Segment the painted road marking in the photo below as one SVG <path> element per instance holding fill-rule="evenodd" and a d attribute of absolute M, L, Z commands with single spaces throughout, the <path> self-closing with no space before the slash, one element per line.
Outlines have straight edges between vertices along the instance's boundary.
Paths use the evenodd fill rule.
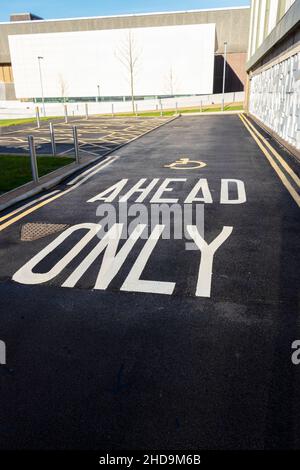
<path fill-rule="evenodd" d="M 272 157 L 262 144 L 258 138 L 251 129 L 250 127 L 244 119 L 239 115 L 240 118 L 243 123 L 253 138 L 264 154 L 275 171 L 277 175 L 294 200 L 298 206 L 299 208 L 300 206 L 300 197 L 299 195 L 290 183 L 287 178 L 279 167 L 275 162 Z"/>
<path fill-rule="evenodd" d="M 81 173 L 76 177 L 67 183 L 67 185 L 72 185 L 81 179 L 81 178 L 90 173 L 94 170 L 98 168 L 108 162 L 112 159 L 114 158 L 114 159 L 118 157 L 116 156 L 109 156 L 98 164 L 88 169 L 82 173 Z"/>
<path fill-rule="evenodd" d="M 59 192 L 59 190 L 55 190 L 38 198 L 38 199 L 33 200 L 28 203 L 9 213 L 0 218 L 0 222 L 9 218 L 27 208 L 31 206 L 37 202 L 41 201 L 45 199 L 54 194 Z"/>
<path fill-rule="evenodd" d="M 11 278 L 16 282 L 28 285 L 36 285 L 51 281 L 63 271 L 99 232 L 102 226 L 95 223 L 81 223 L 68 228 L 20 268 Z M 104 250 L 104 255 L 100 261 L 100 267 L 93 289 L 106 290 L 121 268 L 126 261 L 138 239 L 140 239 L 147 224 L 138 224 L 120 249 L 118 249 L 124 225 L 116 222 L 61 285 L 72 289 Z M 154 228 L 134 262 L 130 271 L 120 289 L 123 291 L 172 295 L 176 286 L 176 282 L 149 280 L 140 279 L 154 249 L 159 241 L 165 228 L 165 224 L 156 224 Z M 188 225 L 187 230 L 200 252 L 199 263 L 197 274 L 197 285 L 195 296 L 209 298 L 211 294 L 211 288 L 213 269 L 213 262 L 215 254 L 232 233 L 233 227 L 223 226 L 221 231 L 213 241 L 207 243 L 199 232 L 196 225 Z M 35 271 L 35 267 L 75 232 L 84 230 L 88 230 L 76 244 L 46 272 L 39 273 Z"/>
<path fill-rule="evenodd" d="M 102 201 L 106 203 L 110 203 L 116 201 L 117 196 L 120 203 L 125 202 L 136 193 L 140 195 L 133 201 L 136 203 L 144 202 L 145 199 L 160 180 L 159 178 L 153 178 L 146 186 L 142 186 L 149 180 L 146 178 L 142 178 L 128 191 L 123 195 L 120 194 L 129 182 L 128 178 L 123 178 L 93 197 L 87 200 L 88 204 L 97 201 Z M 220 204 L 242 204 L 246 202 L 246 194 L 245 185 L 243 181 L 235 179 L 221 179 L 220 198 Z M 213 203 L 212 195 L 206 178 L 200 178 L 188 195 L 183 203 L 188 204 L 195 202 Z M 173 192 L 176 188 L 168 186 L 173 182 L 175 184 L 179 182 L 185 183 L 188 178 L 164 178 L 155 193 L 150 200 L 150 203 L 154 203 L 159 204 L 163 203 L 176 204 L 179 198 L 164 198 L 162 197 L 165 192 Z M 229 197 L 229 185 L 236 188 L 236 195 L 233 197 Z M 199 195 L 202 197 L 197 197 Z"/>
<path fill-rule="evenodd" d="M 182 170 L 180 169 L 187 169 L 185 170 L 193 169 L 202 168 L 206 166 L 207 164 L 201 161 L 196 161 L 188 159 L 190 158 L 184 157 L 170 164 L 166 165 L 163 166 L 167 168 Z"/>
<path fill-rule="evenodd" d="M 289 174 L 297 185 L 300 187 L 300 179 L 281 156 L 263 136 L 253 125 L 247 118 L 246 116 L 243 116 L 246 121 L 253 130 L 256 135 L 261 138 L 261 139 L 264 143 L 270 150 L 277 159 Z"/>
<path fill-rule="evenodd" d="M 83 183 L 90 178 L 100 171 L 103 168 L 114 162 L 117 158 L 116 156 L 114 159 L 108 162 L 103 166 L 99 168 L 98 168 L 89 174 L 87 175 L 76 184 L 75 184 L 68 189 L 57 194 L 44 201 L 41 202 L 35 206 L 30 208 L 24 212 L 11 219 L 3 224 L 0 225 L 0 231 L 4 230 L 4 229 L 33 212 L 64 195 L 77 188 Z"/>

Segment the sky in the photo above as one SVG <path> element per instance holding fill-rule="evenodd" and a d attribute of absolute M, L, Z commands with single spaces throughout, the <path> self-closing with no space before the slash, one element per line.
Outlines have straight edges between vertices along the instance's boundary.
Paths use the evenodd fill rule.
<path fill-rule="evenodd" d="M 0 0 L 0 21 L 9 21 L 9 16 L 11 13 L 32 12 L 45 19 L 78 17 L 110 15 L 132 13 L 140 13 L 160 11 L 170 11 L 185 10 L 207 8 L 217 8 L 239 6 L 248 6 L 251 0 L 152 0 L 148 1 L 138 0 L 53 0 L 46 1 L 38 0 Z"/>

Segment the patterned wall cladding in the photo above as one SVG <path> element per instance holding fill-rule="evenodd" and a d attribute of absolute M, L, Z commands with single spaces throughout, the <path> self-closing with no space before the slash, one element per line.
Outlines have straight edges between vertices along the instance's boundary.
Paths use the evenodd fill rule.
<path fill-rule="evenodd" d="M 252 77 L 250 88 L 250 96 L 249 107 L 250 113 L 254 115 L 291 145 L 300 150 L 300 53 L 296 53 L 290 57 Z"/>

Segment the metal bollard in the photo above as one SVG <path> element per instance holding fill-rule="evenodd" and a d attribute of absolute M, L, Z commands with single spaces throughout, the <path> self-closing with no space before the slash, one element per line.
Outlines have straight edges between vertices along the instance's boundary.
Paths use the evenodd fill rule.
<path fill-rule="evenodd" d="M 202 101 L 201 99 L 200 106 L 200 111 L 202 114 Z"/>
<path fill-rule="evenodd" d="M 177 101 L 175 105 L 176 111 L 176 116 L 178 113 L 178 105 Z"/>
<path fill-rule="evenodd" d="M 51 121 L 49 124 L 50 133 L 51 143 L 52 151 L 52 155 L 55 156 L 56 154 L 56 149 L 55 136 L 53 124 Z"/>
<path fill-rule="evenodd" d="M 138 117 L 138 106 L 136 103 L 135 108 L 135 116 Z"/>
<path fill-rule="evenodd" d="M 163 114 L 163 106 L 161 101 L 160 103 L 160 115 L 162 118 Z"/>
<path fill-rule="evenodd" d="M 88 103 L 85 103 L 85 111 L 86 119 L 87 121 L 89 117 L 88 110 Z"/>
<path fill-rule="evenodd" d="M 68 123 L 68 116 L 67 105 L 64 105 L 64 109 L 65 123 Z"/>
<path fill-rule="evenodd" d="M 78 138 L 77 133 L 77 128 L 76 126 L 72 126 L 73 136 L 74 143 L 75 159 L 77 164 L 79 164 L 80 163 L 79 152 Z"/>
<path fill-rule="evenodd" d="M 34 182 L 38 182 L 39 178 L 38 175 L 38 171 L 36 153 L 34 139 L 35 138 L 31 135 L 28 136 L 29 149 L 30 153 L 31 165 L 32 178 Z"/>
<path fill-rule="evenodd" d="M 112 117 L 114 117 L 114 106 L 113 102 L 111 106 L 112 110 Z"/>
<path fill-rule="evenodd" d="M 40 128 L 40 117 L 39 108 L 38 106 L 34 109 L 36 109 L 36 115 L 37 127 Z"/>

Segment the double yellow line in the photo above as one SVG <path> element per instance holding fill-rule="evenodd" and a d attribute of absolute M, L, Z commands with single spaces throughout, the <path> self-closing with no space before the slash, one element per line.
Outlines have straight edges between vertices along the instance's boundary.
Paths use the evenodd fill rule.
<path fill-rule="evenodd" d="M 28 215 L 42 207 L 63 196 L 74 190 L 87 180 L 92 177 L 101 170 L 114 161 L 119 157 L 108 156 L 107 158 L 89 169 L 80 174 L 79 177 L 74 178 L 70 183 L 72 184 L 69 188 L 61 191 L 56 191 L 50 193 L 48 199 L 46 195 L 34 201 L 32 206 L 26 210 L 19 213 L 19 209 L 0 217 L 0 223 L 3 222 L 5 223 L 0 224 L 0 231 L 4 230 L 9 226 Z M 19 214 L 12 218 L 11 217 L 17 213 Z M 24 209 L 29 206 L 25 204 Z M 79 182 L 77 181 L 80 176 Z M 57 193 L 53 196 L 54 192 Z M 5 222 L 3 221 L 8 220 Z"/>
<path fill-rule="evenodd" d="M 239 114 L 239 116 L 245 126 L 261 150 L 268 160 L 270 164 L 275 171 L 277 175 L 296 203 L 300 208 L 300 196 L 294 187 L 290 182 L 282 170 L 276 162 L 275 159 L 279 162 L 286 172 L 294 182 L 297 188 L 300 188 L 300 179 L 281 156 L 261 134 L 257 130 L 247 118 L 244 114 Z"/>
<path fill-rule="evenodd" d="M 3 230 L 17 221 L 33 212 L 49 203 L 60 197 L 64 195 L 66 191 L 58 193 L 54 196 L 50 197 L 50 198 L 43 201 L 38 204 L 31 207 L 23 212 L 22 212 L 13 218 L 4 223 L 0 225 L 0 231 L 2 231 Z M 4 221 L 5 220 L 13 215 L 13 213 L 9 213 L 0 218 L 0 222 Z"/>

